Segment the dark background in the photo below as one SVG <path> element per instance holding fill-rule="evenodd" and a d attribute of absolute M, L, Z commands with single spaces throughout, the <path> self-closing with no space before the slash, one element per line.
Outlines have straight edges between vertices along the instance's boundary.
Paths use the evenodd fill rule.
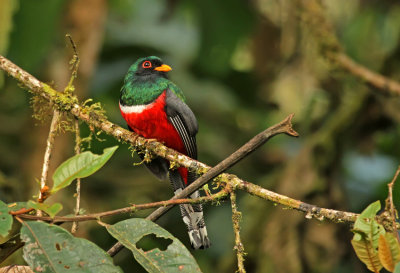
<path fill-rule="evenodd" d="M 77 45 L 81 61 L 76 91 L 82 101 L 91 98 L 102 103 L 108 119 L 125 127 L 118 108 L 119 90 L 127 69 L 139 56 L 158 55 L 174 69 L 169 75 L 183 90 L 199 122 L 198 146 L 200 160 L 210 165 L 215 165 L 260 131 L 281 120 L 290 113 L 295 113 L 294 126 L 301 136 L 296 139 L 279 135 L 229 171 L 248 181 L 300 200 L 323 207 L 358 212 L 377 199 L 384 201 L 387 195 L 387 186 L 399 163 L 400 148 L 399 101 L 372 87 L 327 59 L 320 41 L 336 35 L 343 50 L 353 59 L 371 69 L 400 81 L 400 5 L 398 1 L 322 1 L 324 19 L 332 25 L 332 31 L 318 37 L 318 26 L 302 21 L 308 10 L 295 1 L 259 0 L 206 0 L 198 1 L 176 0 L 109 0 L 51 0 L 29 1 L 3 0 L 0 4 L 0 52 L 41 80 L 62 91 L 70 76 L 69 63 L 73 52 L 64 34 L 70 33 Z M 365 266 L 358 261 L 350 245 L 352 234 L 348 225 L 305 219 L 305 215 L 240 192 L 237 205 L 242 213 L 242 240 L 247 254 L 245 264 L 248 272 L 366 272 Z M 37 193 L 50 117 L 43 122 L 33 119 L 29 94 L 19 88 L 13 79 L 0 74 L 0 199 L 6 202 L 29 200 Z M 105 168 L 82 182 L 82 204 L 86 212 L 99 212 L 123 207 L 131 203 L 143 203 L 168 199 L 172 193 L 167 182 L 160 182 L 142 166 L 132 166 L 140 159 L 131 157 L 128 145 L 119 143 L 120 147 Z M 210 249 L 192 252 L 204 272 L 234 272 L 237 267 L 229 201 L 205 206 L 206 221 L 212 244 Z M 92 221 L 80 225 L 78 236 L 88 238 L 106 250 L 115 242 L 103 228 Z M 60 163 L 73 154 L 74 134 L 67 132 L 57 137 L 49 175 Z M 176 208 L 157 222 L 188 246 L 187 233 Z M 48 202 L 63 202 L 63 214 L 73 213 L 73 186 L 50 198 Z M 126 272 L 143 272 L 125 249 L 114 260 Z M 106 147 L 119 144 L 113 139 L 102 134 L 91 142 L 90 150 L 99 153 Z M 23 263 L 20 253 L 16 253 L 3 264 Z M 88 127 L 81 125 L 82 137 L 89 136 Z M 125 216 L 104 219 L 111 224 Z M 136 216 L 146 216 L 150 211 L 142 211 Z M 396 186 L 395 197 L 398 206 L 398 190 Z"/>

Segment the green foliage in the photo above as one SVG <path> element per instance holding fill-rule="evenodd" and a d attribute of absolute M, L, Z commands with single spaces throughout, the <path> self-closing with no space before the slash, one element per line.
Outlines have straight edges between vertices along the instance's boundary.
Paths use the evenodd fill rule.
<path fill-rule="evenodd" d="M 161 272 L 201 272 L 194 258 L 181 242 L 164 229 L 151 221 L 144 219 L 134 218 L 119 222 L 113 225 L 107 225 L 106 227 L 109 233 L 119 241 L 126 247 L 131 250 L 135 258 L 147 271 L 152 273 Z M 148 251 L 145 251 L 137 246 L 138 241 L 148 234 L 154 234 L 159 237 L 173 240 L 172 243 L 168 246 L 166 250 L 160 250 L 158 247 Z"/>
<path fill-rule="evenodd" d="M 358 240 L 364 236 L 367 240 L 371 242 L 374 249 L 377 249 L 379 236 L 385 232 L 383 226 L 377 223 L 375 219 L 376 214 L 381 208 L 380 201 L 376 201 L 368 206 L 360 215 L 355 222 L 353 230 L 356 234 L 354 235 L 356 240 Z"/>
<path fill-rule="evenodd" d="M 364 263 L 365 263 L 368 269 L 374 272 L 378 272 L 382 267 L 379 258 L 377 249 L 378 245 L 379 235 L 384 234 L 384 230 L 382 226 L 376 222 L 375 217 L 381 206 L 379 201 L 376 201 L 368 206 L 360 215 L 355 222 L 353 231 L 355 234 L 351 242 L 356 253 L 359 259 Z"/>
<path fill-rule="evenodd" d="M 111 157 L 115 151 L 119 146 L 114 146 L 104 149 L 104 150 L 102 155 L 96 155 L 89 151 L 84 152 L 76 155 L 67 160 L 60 165 L 56 170 L 53 175 L 54 186 L 51 192 L 54 193 L 70 185 L 73 180 L 77 178 L 83 178 L 91 175 L 101 168 Z"/>
<path fill-rule="evenodd" d="M 373 272 L 379 272 L 382 267 L 381 263 L 380 262 L 377 250 L 373 248 L 372 243 L 369 241 L 364 237 L 360 236 L 361 237 L 355 236 L 359 234 L 355 234 L 351 243 L 359 259 L 365 264 L 366 264 L 367 268 Z"/>
<path fill-rule="evenodd" d="M 85 239 L 77 238 L 73 237 L 69 232 L 60 227 L 40 222 L 24 222 L 21 231 L 21 237 L 25 244 L 23 251 L 23 256 L 25 260 L 35 272 L 43 272 L 47 273 L 54 272 L 88 272 L 103 273 L 122 272 L 120 268 L 113 265 L 112 259 L 107 254 L 107 253 L 91 242 Z"/>
<path fill-rule="evenodd" d="M 12 226 L 13 220 L 12 216 L 9 213 L 9 209 L 7 205 L 7 204 L 0 200 L 0 236 L 4 236 L 3 237 L 7 236 Z"/>
<path fill-rule="evenodd" d="M 41 210 L 47 213 L 50 217 L 54 218 L 55 215 L 61 211 L 63 207 L 62 204 L 58 203 L 55 203 L 51 205 L 44 203 L 39 203 L 31 200 L 29 201 L 28 201 L 27 205 L 29 208 L 33 208 L 37 210 Z"/>

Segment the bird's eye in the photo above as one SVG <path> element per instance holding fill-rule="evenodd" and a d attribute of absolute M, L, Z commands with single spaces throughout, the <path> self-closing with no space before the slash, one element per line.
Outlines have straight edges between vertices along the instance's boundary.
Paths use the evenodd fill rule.
<path fill-rule="evenodd" d="M 151 62 L 149 61 L 145 61 L 144 63 L 143 61 L 142 67 L 146 69 L 147 68 L 151 68 L 152 66 Z"/>

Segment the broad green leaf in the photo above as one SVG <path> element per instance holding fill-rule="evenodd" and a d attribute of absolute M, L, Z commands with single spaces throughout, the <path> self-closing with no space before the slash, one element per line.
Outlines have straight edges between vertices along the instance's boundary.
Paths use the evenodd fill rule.
<path fill-rule="evenodd" d="M 23 222 L 23 226 L 21 230 L 21 238 L 25 243 L 23 250 L 23 257 L 30 267 L 36 272 L 50 273 L 51 272 L 63 273 L 70 272 L 83 272 L 106 273 L 123 272 L 120 268 L 114 265 L 110 256 L 103 250 L 93 243 L 85 239 L 73 237 L 71 234 L 61 227 L 41 222 Z"/>
<path fill-rule="evenodd" d="M 201 272 L 195 260 L 191 254 L 179 240 L 173 236 L 167 231 L 151 221 L 144 219 L 134 218 L 119 222 L 113 225 L 105 225 L 109 233 L 126 247 L 131 250 L 136 260 L 150 273 L 167 272 L 175 273 L 176 272 Z M 157 248 L 147 251 L 137 247 L 136 243 L 150 233 L 162 238 L 171 239 L 172 243 L 163 251 Z"/>
<path fill-rule="evenodd" d="M 360 215 L 357 219 L 354 225 L 353 232 L 355 231 L 359 233 L 363 233 L 367 236 L 367 240 L 369 240 L 372 244 L 374 249 L 376 250 L 378 246 L 378 242 L 380 234 L 384 234 L 385 232 L 383 226 L 378 223 L 375 219 L 377 213 L 381 208 L 380 201 L 376 201 L 368 206 Z"/>
<path fill-rule="evenodd" d="M 11 229 L 13 221 L 13 217 L 9 214 L 9 209 L 7 205 L 7 204 L 0 200 L 0 236 L 6 237 Z"/>
<path fill-rule="evenodd" d="M 377 251 L 374 249 L 372 243 L 363 236 L 355 236 L 361 234 L 355 234 L 351 243 L 359 259 L 366 265 L 368 269 L 374 272 L 379 272 L 382 267 L 379 258 Z"/>
<path fill-rule="evenodd" d="M 77 178 L 83 178 L 91 175 L 101 168 L 111 157 L 115 151 L 119 146 L 114 146 L 104 149 L 104 150 L 102 155 L 93 154 L 92 152 L 88 151 L 82 153 L 74 156 L 70 158 L 61 164 L 56 170 L 53 175 L 54 186 L 51 192 L 54 193 L 61 189 L 70 185 L 73 180 Z"/>
<path fill-rule="evenodd" d="M 41 210 L 45 212 L 52 218 L 54 218 L 55 215 L 62 210 L 63 206 L 59 203 L 55 203 L 51 205 L 44 203 L 40 203 L 30 200 L 27 205 L 29 208 L 33 208 L 37 210 Z"/>
<path fill-rule="evenodd" d="M 379 239 L 378 252 L 381 263 L 385 269 L 391 272 L 393 272 L 395 268 L 395 266 L 400 260 L 400 247 L 396 237 L 391 233 L 387 233 L 383 235 L 380 235 Z"/>

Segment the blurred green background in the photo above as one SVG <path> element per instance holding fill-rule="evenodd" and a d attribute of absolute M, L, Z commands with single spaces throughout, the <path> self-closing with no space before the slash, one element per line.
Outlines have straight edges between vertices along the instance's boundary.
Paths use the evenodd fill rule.
<path fill-rule="evenodd" d="M 81 60 L 76 92 L 82 101 L 90 97 L 102 103 L 110 120 L 125 127 L 118 108 L 119 91 L 125 72 L 137 58 L 156 54 L 174 69 L 169 75 L 183 90 L 199 122 L 198 147 L 200 160 L 214 166 L 260 131 L 281 120 L 290 113 L 295 113 L 295 129 L 302 135 L 296 139 L 279 135 L 229 171 L 248 181 L 297 199 L 323 207 L 358 212 L 377 199 L 384 201 L 387 195 L 387 186 L 400 162 L 400 99 L 387 96 L 328 61 L 319 49 L 319 42 L 311 26 L 299 19 L 306 11 L 291 0 L 221 0 L 217 1 L 159 0 L 42 0 L 34 1 L 0 0 L 0 53 L 38 78 L 62 91 L 70 76 L 69 62 L 73 52 L 64 34 L 70 33 L 76 42 Z M 242 214 L 242 240 L 247 254 L 245 264 L 248 272 L 366 272 L 365 266 L 358 261 L 350 245 L 351 233 L 347 225 L 305 219 L 302 213 L 286 209 L 247 194 L 238 193 L 238 206 Z M 15 81 L 0 74 L 0 199 L 6 202 L 25 201 L 37 193 L 50 117 L 45 123 L 33 119 L 29 94 L 18 87 Z M 371 69 L 400 81 L 400 3 L 396 1 L 322 0 L 326 20 L 330 22 L 344 50 L 350 57 Z M 86 212 L 99 212 L 123 207 L 131 203 L 142 203 L 168 199 L 172 193 L 167 182 L 160 182 L 142 166 L 132 166 L 139 158 L 132 158 L 127 144 L 120 144 L 116 154 L 102 170 L 82 182 L 82 203 Z M 205 216 L 212 244 L 210 249 L 192 252 L 204 272 L 234 272 L 237 267 L 232 228 L 230 202 L 223 202 L 219 205 L 205 205 Z M 103 228 L 91 221 L 80 225 L 78 236 L 88 238 L 106 250 L 115 242 Z M 67 132 L 57 137 L 50 172 L 73 153 L 73 134 Z M 174 209 L 157 222 L 189 246 L 187 234 L 178 211 Z M 127 272 L 144 272 L 125 249 L 115 257 L 115 262 Z M 48 199 L 64 203 L 63 214 L 72 213 L 74 204 L 73 187 Z M 105 147 L 117 145 L 116 140 L 101 134 L 98 140 L 93 140 L 90 149 L 98 154 Z M 2 264 L 24 263 L 19 251 Z M 88 136 L 90 130 L 82 123 L 82 137 Z M 395 187 L 395 200 L 399 207 L 399 187 Z M 125 216 L 104 219 L 111 224 Z M 142 211 L 137 216 L 146 216 L 150 211 Z"/>

